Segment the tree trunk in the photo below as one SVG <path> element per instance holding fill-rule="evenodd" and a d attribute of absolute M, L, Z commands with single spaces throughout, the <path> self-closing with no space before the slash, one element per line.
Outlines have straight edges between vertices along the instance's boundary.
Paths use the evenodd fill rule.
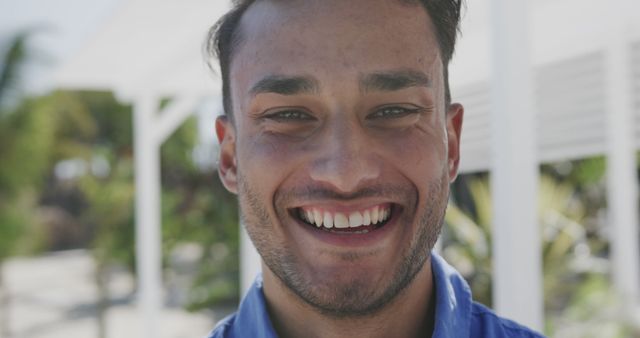
<path fill-rule="evenodd" d="M 2 260 L 0 260 L 0 338 L 10 338 L 9 317 L 9 308 L 10 302 L 9 293 L 6 289 L 6 286 L 4 285 L 3 266 L 4 266 Z"/>
<path fill-rule="evenodd" d="M 107 273 L 106 264 L 102 262 L 98 259 L 96 263 L 95 275 L 98 294 L 97 304 L 96 309 L 96 316 L 98 328 L 98 338 L 107 338 L 106 315 L 109 304 L 108 279 Z"/>

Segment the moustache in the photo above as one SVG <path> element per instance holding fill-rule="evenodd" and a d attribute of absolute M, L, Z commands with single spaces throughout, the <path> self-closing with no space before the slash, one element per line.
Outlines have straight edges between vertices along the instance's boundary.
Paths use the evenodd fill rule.
<path fill-rule="evenodd" d="M 293 201 L 316 200 L 323 200 L 346 201 L 374 197 L 381 197 L 392 200 L 405 200 L 418 193 L 414 191 L 415 190 L 405 186 L 386 184 L 380 184 L 372 185 L 360 188 L 352 192 L 346 193 L 338 191 L 330 187 L 314 184 L 276 191 L 275 199 L 276 203 L 285 203 Z"/>

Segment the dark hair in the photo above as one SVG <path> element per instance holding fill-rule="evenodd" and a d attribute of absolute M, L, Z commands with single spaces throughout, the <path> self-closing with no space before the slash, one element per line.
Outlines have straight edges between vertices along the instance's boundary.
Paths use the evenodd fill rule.
<path fill-rule="evenodd" d="M 253 3 L 260 0 L 235 0 L 233 8 L 216 23 L 208 32 L 205 46 L 205 50 L 210 67 L 212 59 L 218 57 L 222 81 L 223 103 L 224 113 L 233 120 L 229 73 L 231 59 L 241 39 L 238 27 L 243 14 Z M 433 23 L 440 50 L 441 57 L 443 64 L 445 92 L 445 103 L 447 108 L 451 101 L 448 77 L 448 66 L 454 52 L 456 38 L 459 28 L 462 0 L 400 0 L 411 3 L 419 3 L 425 8 Z"/>

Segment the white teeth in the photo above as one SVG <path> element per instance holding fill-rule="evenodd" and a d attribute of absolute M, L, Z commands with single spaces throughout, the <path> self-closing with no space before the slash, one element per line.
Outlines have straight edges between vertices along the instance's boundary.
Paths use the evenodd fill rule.
<path fill-rule="evenodd" d="M 359 213 L 361 212 L 354 212 L 349 215 L 349 226 L 352 227 L 358 227 L 362 225 L 363 225 L 363 216 Z"/>
<path fill-rule="evenodd" d="M 323 218 L 322 214 L 319 210 L 315 209 L 313 211 L 313 220 L 314 220 L 317 227 L 318 227 L 322 226 L 323 222 Z"/>
<path fill-rule="evenodd" d="M 371 223 L 373 224 L 377 224 L 379 221 L 379 210 L 377 206 L 376 207 L 375 206 L 371 212 Z"/>
<path fill-rule="evenodd" d="M 383 222 L 387 220 L 389 218 L 390 214 L 390 209 L 385 209 L 382 217 L 381 218 L 381 222 Z"/>
<path fill-rule="evenodd" d="M 329 212 L 325 212 L 324 215 L 324 224 L 323 222 L 324 227 L 328 228 L 332 228 L 334 224 L 333 224 L 334 222 L 332 217 L 330 213 Z"/>
<path fill-rule="evenodd" d="M 382 208 L 377 206 L 370 209 L 352 212 L 348 214 L 338 212 L 334 213 L 319 210 L 314 208 L 300 211 L 300 217 L 305 221 L 317 227 L 323 226 L 329 229 L 334 227 L 337 228 L 354 228 L 364 226 L 379 224 L 387 220 L 390 215 L 390 208 Z"/>
<path fill-rule="evenodd" d="M 347 217 L 342 213 L 336 213 L 334 217 L 334 226 L 337 228 L 348 228 L 349 226 L 349 221 Z"/>
<path fill-rule="evenodd" d="M 371 224 L 371 217 L 370 212 L 369 210 L 365 210 L 363 213 L 363 225 L 367 226 Z"/>
<path fill-rule="evenodd" d="M 313 212 L 311 210 L 307 210 L 305 213 L 305 217 L 308 222 L 312 224 L 314 223 L 314 221 Z"/>

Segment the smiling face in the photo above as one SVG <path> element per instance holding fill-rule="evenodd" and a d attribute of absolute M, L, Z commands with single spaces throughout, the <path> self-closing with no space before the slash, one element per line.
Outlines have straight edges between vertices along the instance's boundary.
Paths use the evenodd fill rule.
<path fill-rule="evenodd" d="M 241 42 L 230 66 L 230 84 L 233 106 L 233 122 L 223 118 L 217 121 L 217 131 L 221 141 L 220 176 L 229 190 L 238 193 L 243 221 L 266 266 L 264 279 L 276 278 L 303 300 L 321 312 L 329 315 L 352 316 L 371 314 L 394 299 L 422 268 L 439 233 L 448 197 L 448 183 L 456 176 L 462 112 L 461 105 L 452 105 L 445 111 L 443 68 L 430 19 L 423 7 L 402 1 L 376 0 L 317 0 L 313 1 L 257 1 L 243 16 L 240 26 Z"/>

